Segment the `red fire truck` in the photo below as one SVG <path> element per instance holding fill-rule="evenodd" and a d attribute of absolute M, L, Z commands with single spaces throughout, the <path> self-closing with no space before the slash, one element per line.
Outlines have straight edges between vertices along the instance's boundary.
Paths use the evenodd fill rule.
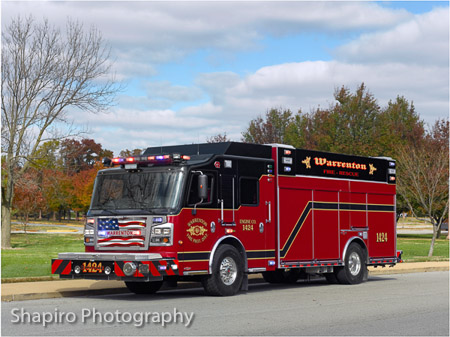
<path fill-rule="evenodd" d="M 157 292 L 165 280 L 173 285 L 180 281 L 200 280 L 209 295 L 233 295 L 248 286 L 248 273 L 262 273 L 265 280 L 272 283 L 293 282 L 312 274 L 321 274 L 330 282 L 356 284 L 367 280 L 367 266 L 391 266 L 401 261 L 401 252 L 396 250 L 396 164 L 393 159 L 353 156 L 300 149 L 278 144 L 262 145 L 231 142 L 147 148 L 141 156 L 108 159 L 103 162 L 111 167 L 98 172 L 84 232 L 85 253 L 61 253 L 52 262 L 52 273 L 59 274 L 61 278 L 116 279 L 123 280 L 132 292 L 141 294 Z"/>

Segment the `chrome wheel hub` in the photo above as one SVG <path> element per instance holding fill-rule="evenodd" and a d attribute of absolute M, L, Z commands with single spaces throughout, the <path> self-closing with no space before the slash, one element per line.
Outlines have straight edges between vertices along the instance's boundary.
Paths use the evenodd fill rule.
<path fill-rule="evenodd" d="M 352 276 L 357 276 L 359 273 L 361 269 L 361 261 L 360 257 L 356 252 L 352 252 L 349 257 L 348 263 L 348 267 L 350 272 Z"/>
<path fill-rule="evenodd" d="M 235 282 L 237 275 L 237 269 L 236 262 L 231 257 L 227 257 L 222 260 L 219 271 L 221 280 L 224 284 L 228 286 L 233 284 Z"/>

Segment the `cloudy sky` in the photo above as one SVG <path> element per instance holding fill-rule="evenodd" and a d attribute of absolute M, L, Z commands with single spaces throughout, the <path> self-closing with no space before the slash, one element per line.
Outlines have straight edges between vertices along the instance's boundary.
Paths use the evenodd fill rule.
<path fill-rule="evenodd" d="M 293 1 L 222 1 L 179 2 L 171 1 L 70 1 L 2 1 L 2 25 L 6 25 L 12 16 L 33 14 L 36 19 L 47 18 L 52 23 L 63 28 L 68 17 L 81 21 L 87 27 L 95 25 L 112 48 L 115 75 L 127 86 L 119 95 L 117 103 L 106 115 L 71 112 L 76 122 L 91 129 L 87 136 L 118 154 L 120 150 L 172 144 L 204 142 L 206 138 L 224 132 L 233 140 L 239 140 L 249 121 L 273 107 L 281 107 L 308 112 L 319 106 L 326 107 L 333 103 L 333 91 L 344 84 L 353 91 L 363 81 L 382 106 L 399 95 L 413 101 L 421 118 L 431 125 L 437 118 L 449 117 L 449 2 L 391 1 L 387 2 Z"/>

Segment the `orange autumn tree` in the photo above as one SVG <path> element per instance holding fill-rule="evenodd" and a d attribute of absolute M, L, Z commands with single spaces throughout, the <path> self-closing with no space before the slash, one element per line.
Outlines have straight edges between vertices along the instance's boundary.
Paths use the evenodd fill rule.
<path fill-rule="evenodd" d="M 100 162 L 96 162 L 93 167 L 89 169 L 83 170 L 72 176 L 71 183 L 73 190 L 73 197 L 72 209 L 77 212 L 77 219 L 79 212 L 85 213 L 89 209 L 92 191 L 96 176 L 98 171 L 104 167 Z"/>
<path fill-rule="evenodd" d="M 21 216 L 25 232 L 31 214 L 37 213 L 45 207 L 45 200 L 39 184 L 39 175 L 36 169 L 30 168 L 20 177 L 15 186 L 13 203 L 13 207 L 17 213 Z"/>
<path fill-rule="evenodd" d="M 101 144 L 97 143 L 92 139 L 66 139 L 61 141 L 52 141 L 44 143 L 40 148 L 34 161 L 35 168 L 38 170 L 42 178 L 40 183 L 46 202 L 46 209 L 53 213 L 53 219 L 65 217 L 67 214 L 70 220 L 70 211 L 75 211 L 78 219 L 80 212 L 86 212 L 89 207 L 93 185 L 97 171 L 103 167 L 100 162 L 103 157 L 113 157 L 113 152 L 102 148 Z"/>

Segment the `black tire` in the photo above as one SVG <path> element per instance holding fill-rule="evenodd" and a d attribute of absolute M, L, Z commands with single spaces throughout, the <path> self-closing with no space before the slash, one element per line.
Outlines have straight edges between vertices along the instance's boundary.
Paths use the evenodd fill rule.
<path fill-rule="evenodd" d="M 351 243 L 348 249 L 347 253 L 345 257 L 345 265 L 341 268 L 337 269 L 335 273 L 338 281 L 342 284 L 358 284 L 364 281 L 367 270 L 365 258 L 365 254 L 361 246 L 355 243 Z"/>
<path fill-rule="evenodd" d="M 161 287 L 163 283 L 163 281 L 143 282 L 129 282 L 125 281 L 125 283 L 128 289 L 132 292 L 136 294 L 153 294 L 157 292 Z"/>
<path fill-rule="evenodd" d="M 336 276 L 336 273 L 334 272 L 332 273 L 324 273 L 324 276 L 329 284 L 338 284 L 339 282 Z"/>
<path fill-rule="evenodd" d="M 289 284 L 296 283 L 300 276 L 300 270 L 298 269 L 291 269 L 287 271 L 286 270 L 276 269 L 278 270 L 263 272 L 262 274 L 265 281 L 272 284 L 287 283 Z"/>
<path fill-rule="evenodd" d="M 244 266 L 242 258 L 236 248 L 230 245 L 224 244 L 217 248 L 212 265 L 212 274 L 203 278 L 202 283 L 206 293 L 213 296 L 231 296 L 236 294 L 240 289 L 242 284 L 244 273 Z"/>

